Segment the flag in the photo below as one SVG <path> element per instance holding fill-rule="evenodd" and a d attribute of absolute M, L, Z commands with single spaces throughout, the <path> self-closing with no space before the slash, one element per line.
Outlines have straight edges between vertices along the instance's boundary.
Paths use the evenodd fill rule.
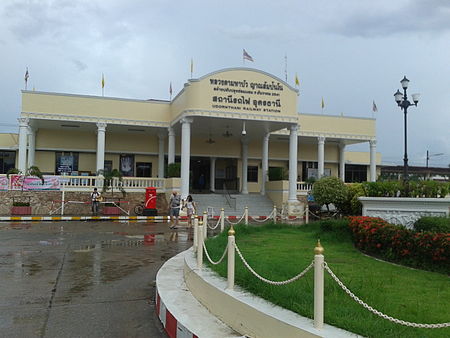
<path fill-rule="evenodd" d="M 193 63 L 193 59 L 191 57 L 191 62 L 190 67 L 191 77 L 192 77 L 194 65 Z"/>
<path fill-rule="evenodd" d="M 172 95 L 172 83 L 170 81 L 169 91 L 171 97 Z"/>
<path fill-rule="evenodd" d="M 25 82 L 27 83 L 29 77 L 29 73 L 28 68 L 27 66 L 26 71 L 24 78 Z"/>
<path fill-rule="evenodd" d="M 300 82 L 299 84 L 299 80 L 297 74 L 295 76 L 295 85 L 298 86 L 299 86 Z"/>
<path fill-rule="evenodd" d="M 106 86 L 105 85 L 104 75 L 102 72 L 102 79 L 101 83 L 102 89 Z"/>
<path fill-rule="evenodd" d="M 245 49 L 243 49 L 243 57 L 244 61 L 246 58 L 246 60 L 254 62 L 253 58 L 247 53 Z"/>
<path fill-rule="evenodd" d="M 321 105 L 322 110 L 323 109 L 325 105 L 323 97 L 322 96 Z"/>
<path fill-rule="evenodd" d="M 373 101 L 373 105 L 372 110 L 373 112 L 377 112 L 378 110 L 377 106 L 375 102 L 376 101 Z"/>

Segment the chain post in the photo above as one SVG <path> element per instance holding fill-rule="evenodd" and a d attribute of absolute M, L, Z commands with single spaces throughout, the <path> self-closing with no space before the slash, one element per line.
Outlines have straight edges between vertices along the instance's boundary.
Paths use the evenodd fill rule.
<path fill-rule="evenodd" d="M 319 239 L 316 246 L 314 249 L 315 256 L 314 257 L 314 327 L 317 329 L 322 329 L 324 322 L 324 257 L 323 255 L 324 249 L 321 244 Z"/>
<path fill-rule="evenodd" d="M 307 202 L 306 201 L 305 217 L 305 223 L 308 224 L 309 222 L 309 203 Z"/>
<path fill-rule="evenodd" d="M 228 253 L 227 270 L 227 289 L 232 290 L 233 290 L 234 287 L 235 275 L 235 231 L 232 224 L 231 225 L 231 227 L 228 232 L 228 250 L 227 255 Z"/>
<path fill-rule="evenodd" d="M 201 223 L 198 228 L 198 235 L 197 254 L 197 267 L 200 271 L 202 269 L 203 261 L 203 243 L 204 239 L 202 235 L 203 231 L 203 226 Z"/>
<path fill-rule="evenodd" d="M 220 232 L 223 232 L 224 231 L 225 217 L 224 208 L 221 208 L 220 221 Z"/>
<path fill-rule="evenodd" d="M 246 206 L 244 211 L 245 225 L 248 225 L 248 216 L 249 218 L 248 210 L 248 206 Z"/>
<path fill-rule="evenodd" d="M 203 214 L 203 238 L 206 239 L 207 237 L 208 218 L 207 218 L 208 216 L 206 211 L 204 211 Z"/>
<path fill-rule="evenodd" d="M 273 210 L 273 222 L 276 223 L 277 219 L 277 210 L 276 205 L 274 205 Z"/>
<path fill-rule="evenodd" d="M 198 239 L 198 229 L 199 223 L 198 216 L 196 215 L 194 215 L 194 226 L 193 249 L 195 253 L 197 251 Z"/>

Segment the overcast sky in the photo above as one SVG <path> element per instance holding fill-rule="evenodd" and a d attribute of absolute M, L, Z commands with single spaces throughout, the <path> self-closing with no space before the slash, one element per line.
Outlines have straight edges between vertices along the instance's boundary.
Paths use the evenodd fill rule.
<path fill-rule="evenodd" d="M 409 94 L 420 92 L 419 106 L 410 108 L 408 115 L 408 152 L 410 165 L 425 165 L 426 150 L 432 154 L 445 153 L 430 158 L 430 166 L 448 166 L 450 162 L 450 0 L 350 0 L 232 1 L 94 0 L 0 0 L 0 132 L 17 132 L 20 109 L 20 90 L 24 88 L 25 69 L 29 66 L 28 88 L 43 91 L 94 95 L 101 95 L 101 73 L 105 74 L 105 96 L 146 99 L 168 99 L 170 81 L 175 95 L 190 76 L 190 59 L 194 59 L 194 78 L 219 69 L 242 66 L 242 48 L 246 49 L 255 61 L 246 65 L 285 78 L 285 54 L 287 58 L 288 82 L 293 84 L 296 72 L 300 81 L 299 113 L 321 114 L 321 97 L 325 102 L 324 114 L 377 118 L 377 150 L 382 153 L 384 164 L 403 164 L 403 114 L 396 105 L 393 95 L 405 74 L 411 80 Z M 368 143 L 352 149 L 369 151 Z M 373 99 L 379 111 L 372 113 Z"/>

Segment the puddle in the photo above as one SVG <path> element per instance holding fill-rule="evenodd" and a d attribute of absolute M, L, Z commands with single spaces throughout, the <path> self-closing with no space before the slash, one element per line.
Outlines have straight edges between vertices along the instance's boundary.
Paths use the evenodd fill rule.
<path fill-rule="evenodd" d="M 63 243 L 60 238 L 60 240 L 42 240 L 38 242 L 39 245 L 48 246 L 58 246 L 63 245 Z"/>

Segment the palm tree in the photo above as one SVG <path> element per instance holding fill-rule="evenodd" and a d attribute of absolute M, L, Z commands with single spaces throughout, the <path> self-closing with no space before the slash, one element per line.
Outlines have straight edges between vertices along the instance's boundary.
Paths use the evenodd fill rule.
<path fill-rule="evenodd" d="M 21 188 L 22 192 L 23 192 L 25 179 L 28 177 L 36 177 L 40 178 L 43 185 L 44 181 L 45 181 L 43 175 L 39 168 L 36 166 L 31 166 L 23 172 L 16 168 L 13 168 L 9 170 L 6 174 L 9 179 L 10 174 L 11 175 L 21 175 Z"/>
<path fill-rule="evenodd" d="M 111 188 L 111 193 L 113 197 L 114 195 L 114 180 L 118 178 L 118 184 L 117 186 L 125 198 L 126 193 L 123 187 L 123 177 L 122 173 L 118 170 L 114 169 L 111 171 L 98 170 L 97 175 L 98 176 L 102 175 L 104 178 L 104 182 L 102 192 L 103 190 L 103 194 Z"/>

